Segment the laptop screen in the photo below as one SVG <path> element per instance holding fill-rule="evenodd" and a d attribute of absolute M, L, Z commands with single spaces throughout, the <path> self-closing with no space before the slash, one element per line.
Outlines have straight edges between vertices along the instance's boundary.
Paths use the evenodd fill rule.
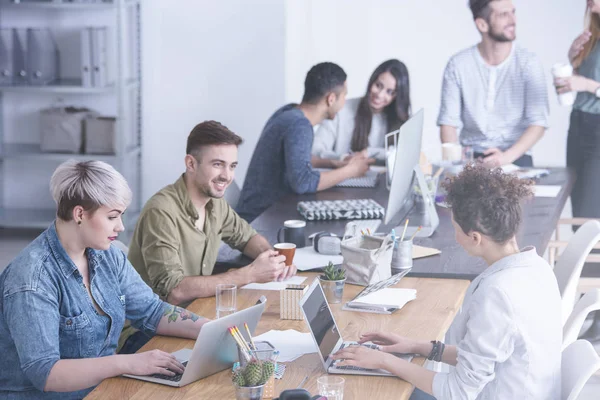
<path fill-rule="evenodd" d="M 322 289 L 320 285 L 316 285 L 305 301 L 302 306 L 307 319 L 308 323 L 316 341 L 323 359 L 326 361 L 340 339 L 340 335 L 328 305 Z"/>

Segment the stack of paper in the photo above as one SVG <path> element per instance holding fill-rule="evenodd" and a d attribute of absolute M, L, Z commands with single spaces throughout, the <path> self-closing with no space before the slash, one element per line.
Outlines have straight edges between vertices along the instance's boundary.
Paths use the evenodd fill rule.
<path fill-rule="evenodd" d="M 290 278 L 280 282 L 256 283 L 247 284 L 241 288 L 244 289 L 267 290 L 276 291 L 286 289 L 287 285 L 291 284 L 298 285 L 303 283 L 306 279 L 306 277 L 294 276 Z"/>
<path fill-rule="evenodd" d="M 326 267 L 330 261 L 335 265 L 343 263 L 343 256 L 339 255 L 326 255 L 318 253 L 314 250 L 313 246 L 307 246 L 303 248 L 297 248 L 295 254 L 293 263 L 294 263 L 299 271 L 304 271 Z"/>
<path fill-rule="evenodd" d="M 348 306 L 355 308 L 360 308 L 362 307 L 371 309 L 375 309 L 379 308 L 383 310 L 394 309 L 400 309 L 408 302 L 416 299 L 416 289 L 389 288 L 385 288 L 380 290 L 379 290 L 360 297 L 348 303 Z"/>
<path fill-rule="evenodd" d="M 272 330 L 258 336 L 254 337 L 254 341 L 269 341 L 279 353 L 278 362 L 290 362 L 306 354 L 316 353 L 317 349 L 310 333 L 303 333 L 291 329 L 283 331 L 277 330 Z"/>

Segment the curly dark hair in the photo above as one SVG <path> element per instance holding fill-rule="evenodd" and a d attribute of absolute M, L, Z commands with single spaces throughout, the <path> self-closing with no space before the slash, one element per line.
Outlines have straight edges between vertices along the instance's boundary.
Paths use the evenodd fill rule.
<path fill-rule="evenodd" d="M 516 234 L 522 219 L 521 200 L 532 195 L 532 188 L 533 181 L 519 179 L 515 174 L 506 174 L 500 168 L 489 169 L 479 164 L 468 164 L 459 175 L 448 179 L 442 185 L 447 191 L 446 201 L 452 209 L 453 217 L 456 222 L 466 234 L 475 231 L 487 236 L 497 243 L 504 244 Z"/>

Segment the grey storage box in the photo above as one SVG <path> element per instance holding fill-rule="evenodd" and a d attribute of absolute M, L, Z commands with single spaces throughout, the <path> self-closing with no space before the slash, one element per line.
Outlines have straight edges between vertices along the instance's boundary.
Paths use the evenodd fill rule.
<path fill-rule="evenodd" d="M 92 117 L 84 119 L 85 141 L 85 154 L 116 154 L 116 118 L 112 117 Z"/>
<path fill-rule="evenodd" d="M 98 114 L 86 108 L 64 107 L 56 107 L 41 111 L 41 119 L 40 123 L 41 127 L 41 151 L 46 152 L 77 153 L 81 153 L 83 149 L 84 139 L 83 120 L 87 117 Z"/>

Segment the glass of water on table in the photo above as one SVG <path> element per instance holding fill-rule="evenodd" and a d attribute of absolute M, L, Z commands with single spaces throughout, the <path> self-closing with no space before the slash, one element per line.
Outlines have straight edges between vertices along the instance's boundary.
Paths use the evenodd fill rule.
<path fill-rule="evenodd" d="M 318 378 L 317 380 L 319 395 L 327 397 L 328 400 L 343 400 L 344 386 L 345 379 L 341 377 L 337 376 L 326 375 Z"/>
<path fill-rule="evenodd" d="M 216 287 L 216 319 L 235 313 L 237 309 L 236 297 L 237 287 L 235 284 L 218 284 Z"/>

